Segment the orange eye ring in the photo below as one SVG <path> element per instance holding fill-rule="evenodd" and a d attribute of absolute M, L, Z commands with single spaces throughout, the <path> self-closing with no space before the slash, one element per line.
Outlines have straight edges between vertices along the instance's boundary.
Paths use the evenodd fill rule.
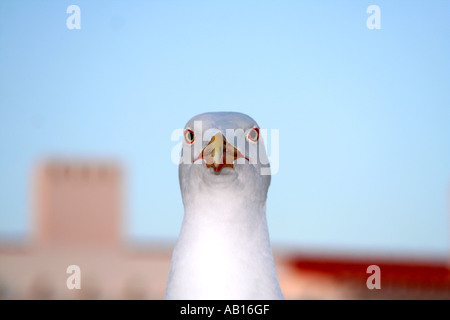
<path fill-rule="evenodd" d="M 254 128 L 250 130 L 247 137 L 248 137 L 249 140 L 253 142 L 257 142 L 259 139 L 259 128 Z"/>
<path fill-rule="evenodd" d="M 184 134 L 185 139 L 186 143 L 191 144 L 195 141 L 195 136 L 194 132 L 190 129 L 185 129 Z"/>

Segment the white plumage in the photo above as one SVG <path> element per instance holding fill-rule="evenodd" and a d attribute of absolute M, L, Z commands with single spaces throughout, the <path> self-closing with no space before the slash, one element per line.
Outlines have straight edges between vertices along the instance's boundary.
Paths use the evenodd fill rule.
<path fill-rule="evenodd" d="M 245 114 L 232 112 L 216 112 L 197 115 L 188 122 L 185 128 L 185 139 L 183 143 L 182 160 L 179 166 L 179 180 L 185 212 L 180 234 L 173 252 L 165 299 L 284 299 L 279 285 L 271 248 L 266 218 L 266 200 L 268 188 L 270 184 L 270 175 L 260 173 L 270 170 L 262 139 L 259 139 L 259 127 L 253 119 Z M 231 130 L 235 135 L 234 139 L 230 134 Z"/>

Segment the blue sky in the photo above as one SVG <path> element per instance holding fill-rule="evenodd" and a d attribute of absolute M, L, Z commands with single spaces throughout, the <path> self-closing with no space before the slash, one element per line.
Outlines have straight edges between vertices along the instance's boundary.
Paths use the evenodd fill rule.
<path fill-rule="evenodd" d="M 125 231 L 129 238 L 175 241 L 181 224 L 183 210 L 178 185 L 177 166 L 171 162 L 171 152 L 176 143 L 170 140 L 172 131 L 183 126 L 193 115 L 208 111 L 237 111 L 249 114 L 264 128 L 280 130 L 280 167 L 269 188 L 268 219 L 273 244 L 309 250 L 333 250 L 445 256 L 449 251 L 450 162 L 450 38 L 449 1 L 56 1 L 0 1 L 0 165 L 0 236 L 28 234 L 30 227 L 30 175 L 37 160 L 51 156 L 116 159 L 127 169 L 126 197 L 128 218 Z M 381 30 L 368 30 L 366 8 L 373 3 L 381 8 Z M 66 7 L 77 4 L 81 10 L 81 30 L 68 30 Z"/>

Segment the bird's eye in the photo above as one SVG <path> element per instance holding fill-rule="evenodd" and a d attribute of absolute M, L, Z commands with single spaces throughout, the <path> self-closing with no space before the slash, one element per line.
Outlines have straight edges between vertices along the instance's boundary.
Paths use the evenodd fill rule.
<path fill-rule="evenodd" d="M 250 130 L 248 134 L 248 139 L 254 142 L 257 142 L 259 139 L 259 130 L 258 128 L 254 128 Z"/>
<path fill-rule="evenodd" d="M 194 142 L 195 138 L 194 132 L 191 130 L 190 129 L 187 129 L 184 131 L 184 135 L 185 139 L 188 144 L 192 144 Z"/>

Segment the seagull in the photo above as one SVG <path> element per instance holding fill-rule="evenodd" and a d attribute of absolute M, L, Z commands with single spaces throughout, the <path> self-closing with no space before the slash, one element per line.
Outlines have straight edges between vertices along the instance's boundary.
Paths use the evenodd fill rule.
<path fill-rule="evenodd" d="M 173 251 L 165 295 L 165 299 L 186 300 L 217 300 L 267 300 L 284 299 L 279 284 L 271 247 L 266 216 L 266 200 L 271 178 L 269 164 L 259 126 L 250 116 L 236 112 L 210 112 L 198 115 L 189 120 L 184 129 L 181 156 L 179 167 L 179 180 L 184 210 L 184 216 L 179 236 Z"/>

